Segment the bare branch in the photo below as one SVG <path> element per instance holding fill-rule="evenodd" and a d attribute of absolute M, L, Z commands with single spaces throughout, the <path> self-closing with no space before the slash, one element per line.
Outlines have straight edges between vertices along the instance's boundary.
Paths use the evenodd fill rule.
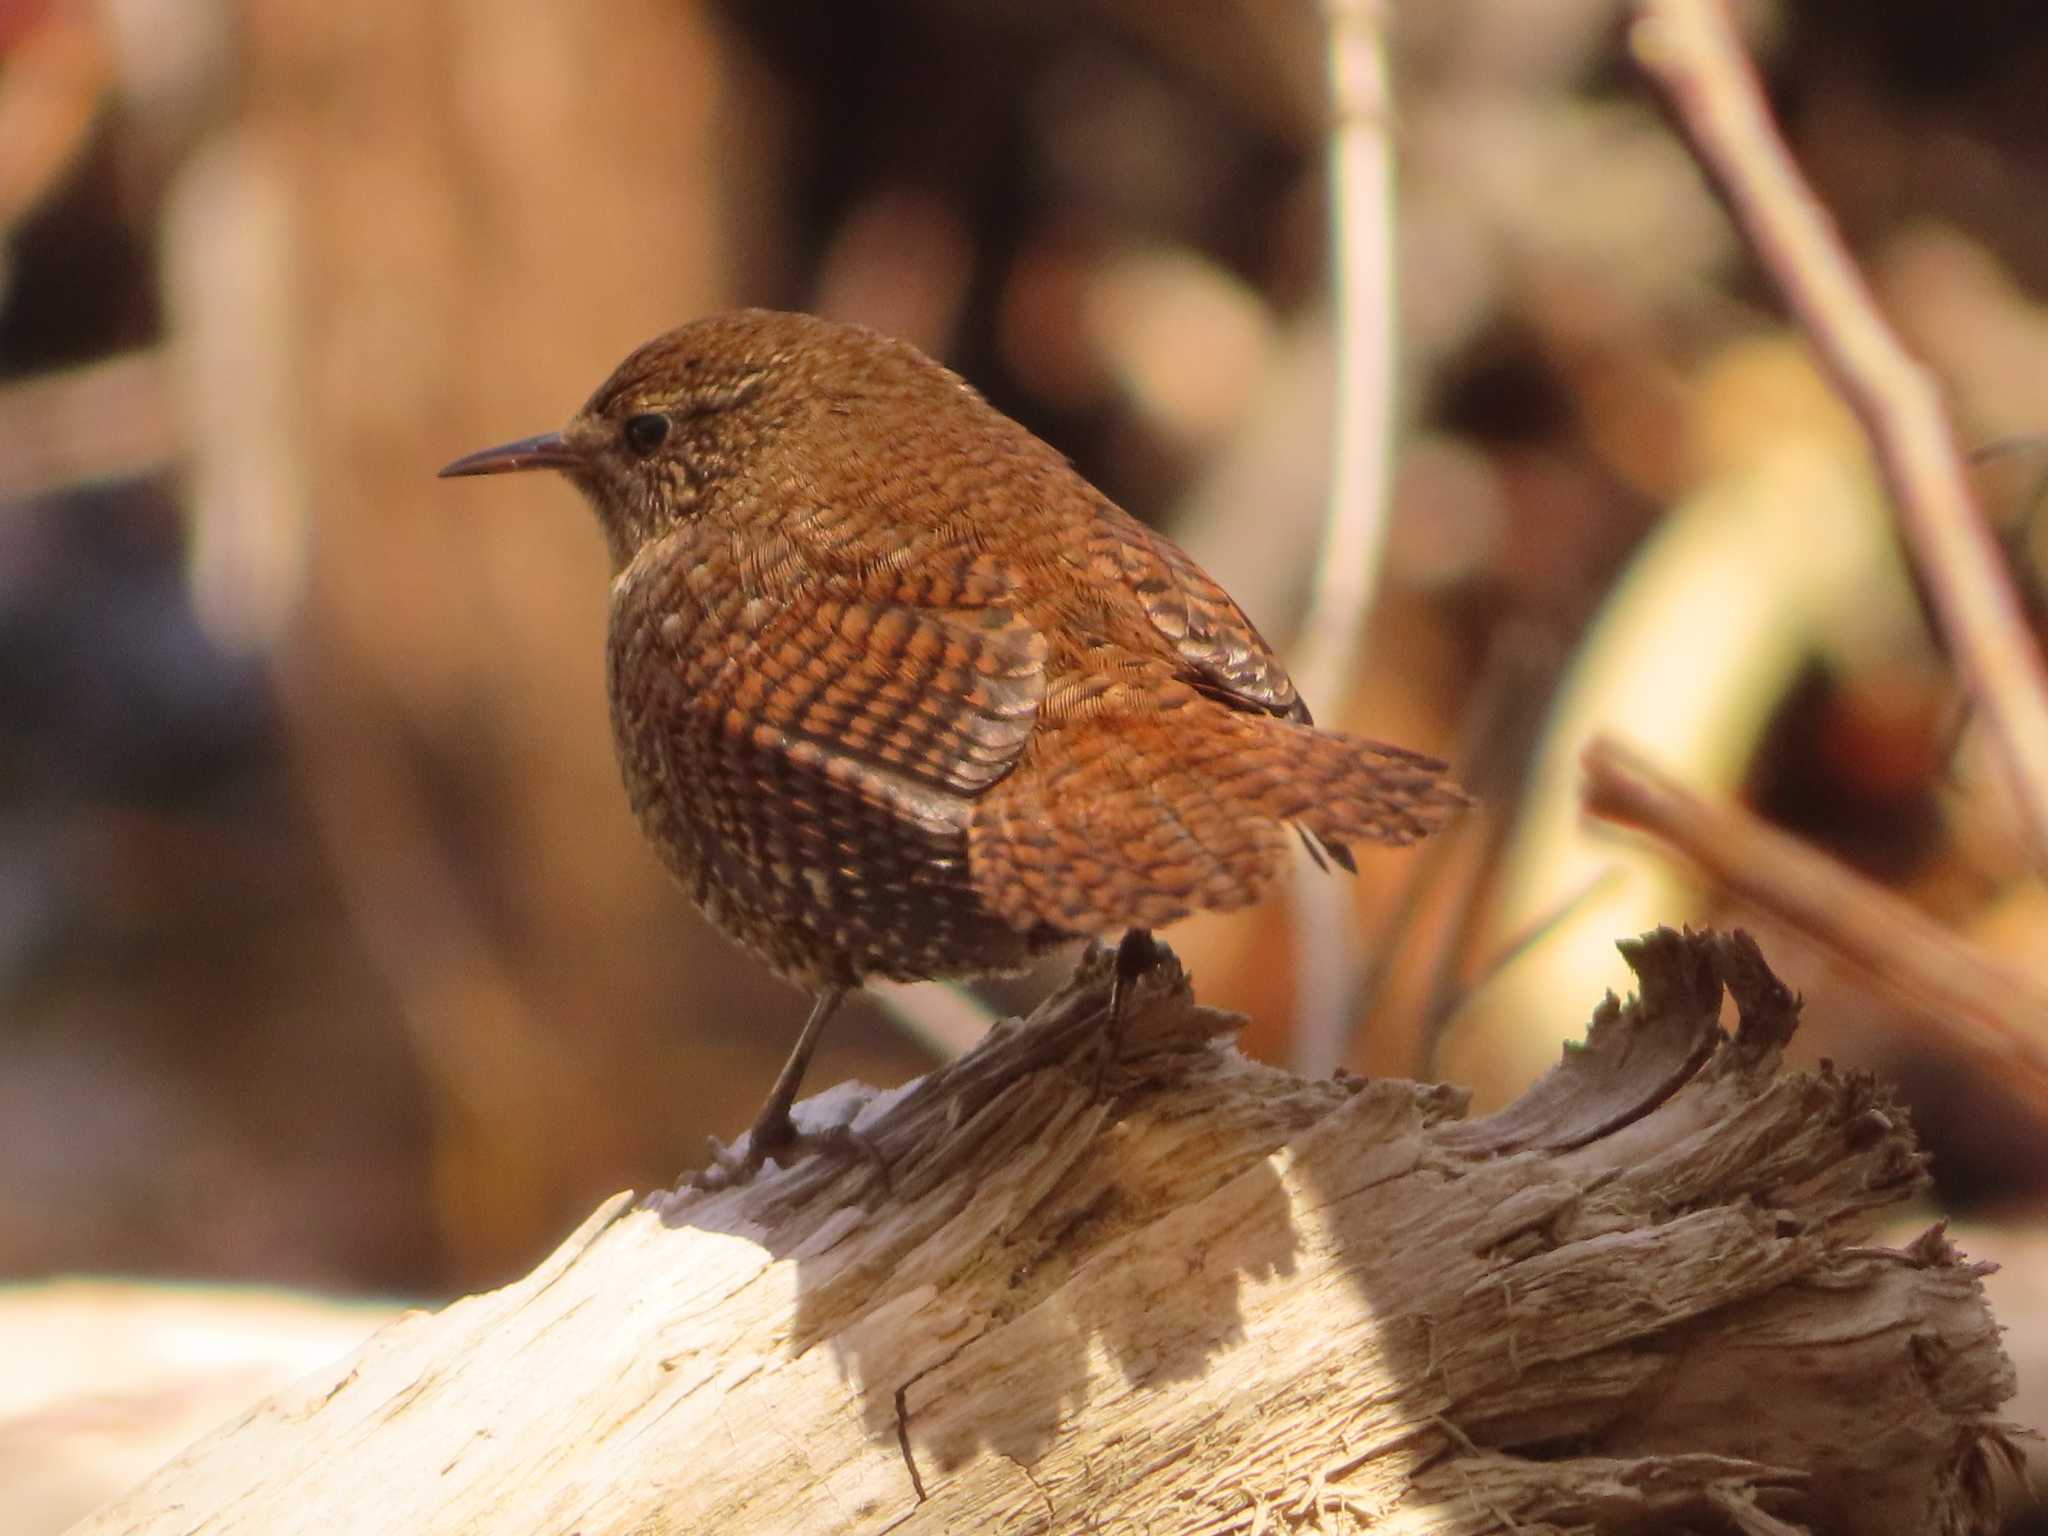
<path fill-rule="evenodd" d="M 1390 94 L 1380 0 L 1325 0 L 1332 127 L 1329 147 L 1332 230 L 1332 281 L 1337 337 L 1333 456 L 1328 507 L 1312 597 L 1293 669 L 1304 696 L 1331 712 L 1344 707 L 1358 675 L 1366 624 L 1377 588 L 1386 528 L 1396 342 L 1393 235 L 1393 160 L 1388 128 Z M 1349 1026 L 1353 979 L 1345 936 L 1349 889 L 1303 869 L 1295 883 L 1297 996 L 1293 1064 L 1309 1075 L 1325 1074 L 1339 1063 Z"/>
<path fill-rule="evenodd" d="M 2048 861 L 2048 680 L 1992 535 L 1975 503 L 1932 376 L 1899 343 L 1771 123 L 1759 83 L 1729 23 L 1723 0 L 1639 0 L 1632 43 L 1637 58 L 1667 96 L 1697 158 L 1717 184 L 1743 232 L 1808 335 L 1822 363 L 1863 424 L 1890 488 L 1906 543 L 1931 593 L 1939 621 L 1972 694 L 1980 701 L 2000 746 L 2037 860 Z"/>
<path fill-rule="evenodd" d="M 1862 876 L 1736 806 L 1709 804 L 1629 748 L 1602 736 L 1584 752 L 1586 809 L 1595 817 L 1648 833 L 1684 857 L 1732 897 L 1787 924 L 1829 950 L 1882 989 L 1904 995 L 1969 1049 L 1992 1058 L 2038 1112 L 2048 1117 L 2048 998 L 2028 977 L 2000 966 L 1993 958 Z"/>

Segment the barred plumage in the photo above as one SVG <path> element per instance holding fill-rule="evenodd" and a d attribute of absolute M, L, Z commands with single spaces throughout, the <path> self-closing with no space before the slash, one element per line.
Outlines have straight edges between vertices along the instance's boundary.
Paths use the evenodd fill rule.
<path fill-rule="evenodd" d="M 619 759 L 634 814 L 671 871 L 721 929 L 784 975 L 829 999 L 876 976 L 911 979 L 1008 971 L 1063 939 L 1250 903 L 1280 870 L 1290 826 L 1341 859 L 1351 841 L 1407 842 L 1433 831 L 1465 798 L 1433 758 L 1315 728 L 1284 667 L 1234 602 L 1181 551 L 1113 506 L 1046 445 L 908 344 L 801 315 L 746 310 L 685 325 L 634 352 L 563 431 L 458 460 L 445 474 L 556 467 L 586 492 L 615 562 L 608 670 Z M 782 1083 L 756 1127 L 750 1163 L 790 1138 Z M 790 1092 L 830 1005 L 824 1002 L 784 1076 Z"/>

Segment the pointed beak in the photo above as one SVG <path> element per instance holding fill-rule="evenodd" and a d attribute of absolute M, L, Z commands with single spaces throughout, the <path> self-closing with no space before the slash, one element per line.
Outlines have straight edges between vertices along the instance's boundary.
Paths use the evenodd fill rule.
<path fill-rule="evenodd" d="M 443 478 L 505 473 L 542 469 L 564 469 L 576 467 L 583 462 L 582 457 L 560 432 L 551 432 L 484 449 L 459 458 L 437 472 Z"/>

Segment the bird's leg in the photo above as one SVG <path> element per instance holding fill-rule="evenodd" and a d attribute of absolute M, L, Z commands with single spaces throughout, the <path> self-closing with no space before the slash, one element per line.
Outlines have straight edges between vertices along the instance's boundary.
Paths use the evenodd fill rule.
<path fill-rule="evenodd" d="M 1125 1010 L 1135 983 L 1159 962 L 1159 949 L 1149 929 L 1134 927 L 1124 932 L 1117 947 L 1106 1019 L 1100 1039 L 1095 1073 L 1094 1090 L 1098 1097 L 1103 1094 L 1110 1066 L 1120 1057 L 1125 1033 Z"/>
<path fill-rule="evenodd" d="M 693 1178 L 697 1187 L 711 1189 L 737 1186 L 749 1182 L 771 1156 L 785 1162 L 788 1154 L 807 1150 L 853 1152 L 865 1157 L 877 1169 L 885 1189 L 889 1182 L 888 1168 L 874 1144 L 842 1124 L 820 1132 L 799 1132 L 789 1114 L 824 1028 L 845 997 L 845 988 L 832 988 L 818 993 L 797 1041 L 748 1133 L 746 1153 L 738 1157 L 714 1138 L 711 1143 L 712 1164 Z"/>
<path fill-rule="evenodd" d="M 767 1157 L 788 1147 L 799 1138 L 790 1112 L 824 1028 L 844 998 L 844 989 L 833 988 L 818 993 L 800 1035 L 754 1122 L 749 1135 L 749 1164 L 756 1170 Z"/>

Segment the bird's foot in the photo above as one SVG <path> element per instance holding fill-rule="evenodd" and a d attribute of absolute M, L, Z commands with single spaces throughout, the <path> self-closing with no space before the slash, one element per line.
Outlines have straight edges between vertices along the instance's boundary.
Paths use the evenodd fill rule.
<path fill-rule="evenodd" d="M 1120 1059 L 1126 1034 L 1127 1011 L 1136 982 L 1160 962 L 1161 952 L 1149 929 L 1131 928 L 1124 933 L 1117 946 L 1109 1000 L 1103 1028 L 1098 1038 L 1093 1087 L 1096 1098 L 1104 1097 L 1110 1068 Z"/>
<path fill-rule="evenodd" d="M 708 1139 L 710 1162 L 690 1177 L 689 1187 L 709 1192 L 749 1185 L 770 1159 L 787 1168 L 806 1155 L 829 1153 L 851 1160 L 865 1159 L 886 1194 L 893 1187 L 888 1163 L 874 1141 L 842 1123 L 815 1130 L 799 1130 L 785 1113 L 775 1122 L 757 1122 L 746 1138 L 744 1152 L 739 1152 L 714 1137 Z"/>

